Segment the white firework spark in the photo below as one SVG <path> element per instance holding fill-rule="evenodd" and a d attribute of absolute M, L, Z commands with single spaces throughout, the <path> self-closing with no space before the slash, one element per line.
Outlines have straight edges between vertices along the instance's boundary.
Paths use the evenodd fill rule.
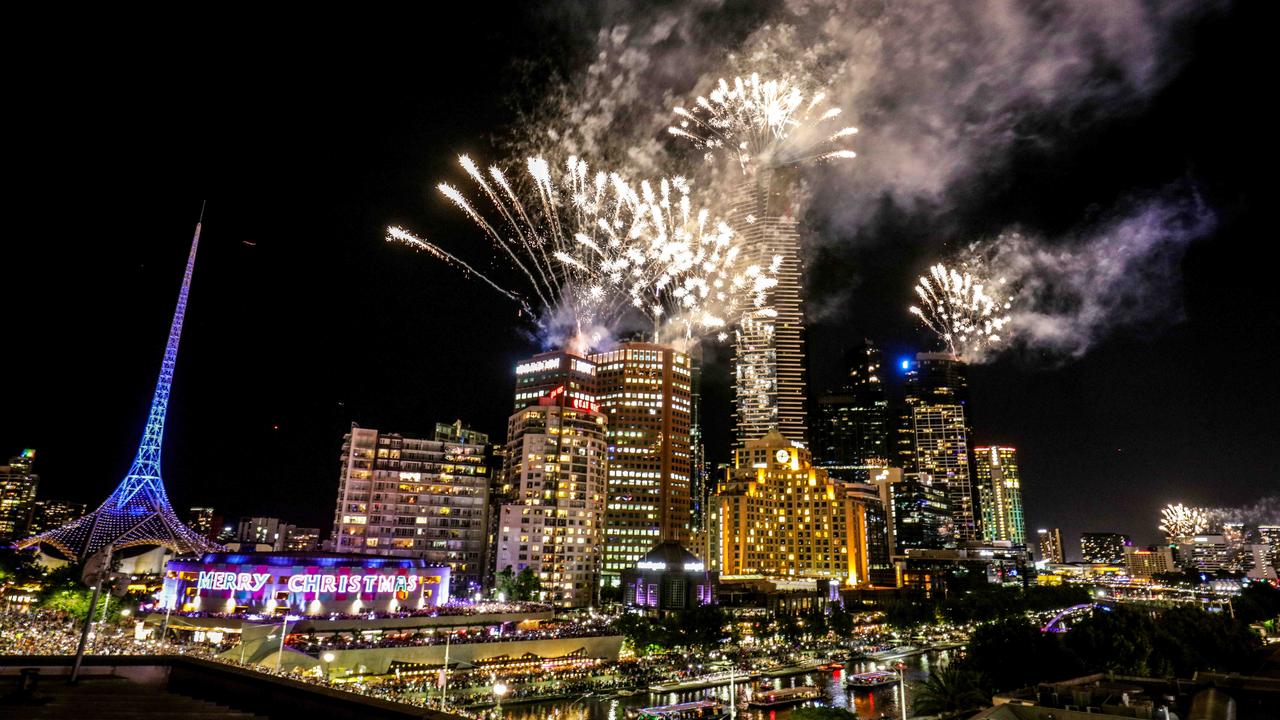
<path fill-rule="evenodd" d="M 1003 342 L 1002 331 L 1010 322 L 1008 311 L 1012 305 L 1012 299 L 996 294 L 1002 281 L 991 281 L 939 264 L 930 267 L 930 275 L 920 278 L 915 290 L 922 306 L 911 306 L 908 311 L 920 319 L 924 325 L 937 335 L 949 352 L 962 359 L 972 360 Z"/>
<path fill-rule="evenodd" d="M 779 167 L 808 162 L 855 158 L 857 154 L 844 143 L 858 132 L 856 127 L 836 125 L 842 109 L 826 105 L 824 93 L 807 94 L 794 82 L 785 78 L 763 80 L 754 73 L 747 78 L 737 77 L 731 83 L 723 78 L 707 96 L 696 98 L 693 108 L 678 107 L 673 110 L 678 118 L 677 124 L 667 128 L 670 134 L 689 140 L 709 154 L 722 150 L 731 152 L 744 171 L 753 167 Z"/>
<path fill-rule="evenodd" d="M 525 278 L 525 293 L 506 287 L 442 248 L 398 228 L 388 229 L 388 240 L 406 243 L 476 276 L 535 315 L 549 337 L 582 351 L 599 344 L 628 313 L 640 312 L 651 320 L 656 333 L 675 323 L 687 337 L 722 329 L 739 305 L 762 302 L 776 268 L 743 267 L 731 228 L 692 205 L 688 181 L 677 176 L 634 185 L 617 173 L 591 172 L 584 161 L 572 156 L 558 173 L 542 156 L 526 159 L 525 172 L 513 182 L 495 165 L 485 173 L 466 155 L 458 160 L 490 208 L 488 217 L 458 187 L 442 182 L 437 189 L 468 216 Z"/>
<path fill-rule="evenodd" d="M 1209 515 L 1205 508 L 1184 505 L 1179 503 L 1166 505 L 1162 510 L 1159 528 L 1170 541 L 1182 540 L 1206 532 L 1209 527 Z"/>

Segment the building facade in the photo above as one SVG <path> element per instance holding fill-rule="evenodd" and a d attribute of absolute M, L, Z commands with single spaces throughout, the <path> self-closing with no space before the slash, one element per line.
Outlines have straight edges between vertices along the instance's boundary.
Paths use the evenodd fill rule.
<path fill-rule="evenodd" d="M 981 539 L 979 501 L 972 479 L 970 438 L 972 433 L 967 412 L 968 400 L 967 365 L 948 353 L 918 353 L 908 369 L 904 404 L 899 413 L 896 449 L 900 466 L 908 473 L 926 473 L 934 485 L 943 488 L 947 499 L 950 522 L 945 531 L 947 547 L 955 547 Z"/>
<path fill-rule="evenodd" d="M 734 444 L 740 450 L 748 440 L 760 438 L 772 428 L 801 443 L 807 442 L 805 352 L 801 282 L 800 238 L 795 207 L 798 179 L 794 169 L 753 169 L 735 190 L 729 219 L 738 234 L 745 261 L 773 269 L 778 284 L 768 292 L 765 307 L 748 309 L 740 318 L 735 333 L 733 351 L 735 410 Z"/>
<path fill-rule="evenodd" d="M 890 465 L 889 424 L 889 407 L 882 377 L 882 354 L 870 341 L 865 341 L 845 357 L 849 367 L 847 385 L 817 398 L 811 425 L 811 447 L 817 464 L 839 479 L 863 483 L 870 482 L 875 471 Z"/>
<path fill-rule="evenodd" d="M 1125 562 L 1125 548 L 1133 544 L 1127 535 L 1116 533 L 1082 533 L 1080 542 L 1083 561 L 1088 563 L 1113 564 Z"/>
<path fill-rule="evenodd" d="M 344 437 L 331 547 L 338 552 L 416 558 L 451 568 L 455 591 L 461 594 L 480 589 L 483 579 L 487 534 L 488 488 L 487 435 L 468 430 L 464 440 L 453 438 L 447 431 L 429 439 L 368 428 L 353 427 Z"/>
<path fill-rule="evenodd" d="M 509 419 L 505 481 L 512 489 L 512 500 L 500 505 L 496 540 L 495 571 L 531 569 L 540 579 L 544 599 L 564 608 L 594 605 L 601 578 L 607 491 L 608 423 L 595 394 L 595 365 L 586 359 L 567 352 L 542 354 L 517 367 L 517 377 L 537 377 L 536 381 L 517 383 L 517 404 L 531 399 L 518 397 L 533 387 L 545 389 L 545 395 L 515 412 Z"/>
<path fill-rule="evenodd" d="M 1174 572 L 1178 571 L 1171 548 L 1167 546 L 1137 547 L 1130 545 L 1124 548 L 1125 565 L 1130 576 L 1137 578 L 1149 578 L 1156 574 Z"/>
<path fill-rule="evenodd" d="M 691 541 L 692 477 L 692 365 L 690 356 L 667 345 L 629 341 L 612 350 L 588 357 L 595 366 L 595 390 L 601 411 L 607 416 L 608 479 L 607 504 L 604 521 L 603 572 L 606 582 L 617 584 L 623 570 L 633 567 L 657 544 L 672 541 L 686 548 Z"/>
<path fill-rule="evenodd" d="M 646 613 L 659 615 L 693 609 L 701 606 L 715 603 L 716 574 L 708 571 L 705 564 L 677 542 L 665 542 L 653 547 L 638 563 L 622 572 L 623 604 Z"/>
<path fill-rule="evenodd" d="M 1026 546 L 1026 537 L 1019 469 L 1015 449 L 1011 447 L 991 446 L 974 448 L 975 479 L 979 490 L 983 537 L 986 542 L 1007 541 L 1020 546 Z"/>
<path fill-rule="evenodd" d="M 0 466 L 0 543 L 27 537 L 33 513 L 39 479 L 32 469 L 35 458 L 35 450 L 25 449 L 21 454 L 10 459 L 7 465 Z"/>
<path fill-rule="evenodd" d="M 1042 561 L 1054 564 L 1065 564 L 1065 550 L 1062 540 L 1060 528 L 1038 530 L 1039 547 Z"/>
<path fill-rule="evenodd" d="M 88 511 L 87 504 L 67 501 L 46 499 L 37 499 L 34 503 L 29 534 L 39 534 L 68 524 L 85 515 Z"/>
<path fill-rule="evenodd" d="M 870 573 L 866 542 L 867 522 L 866 502 L 811 463 L 808 450 L 774 430 L 736 450 L 734 464 L 720 487 L 720 571 L 723 576 L 756 575 L 834 580 L 847 585 L 867 584 Z"/>

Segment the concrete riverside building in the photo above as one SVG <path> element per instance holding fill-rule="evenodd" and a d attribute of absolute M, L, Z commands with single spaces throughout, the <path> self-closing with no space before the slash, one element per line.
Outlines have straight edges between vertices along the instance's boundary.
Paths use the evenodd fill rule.
<path fill-rule="evenodd" d="M 596 390 L 601 410 L 607 416 L 608 464 L 608 497 L 604 523 L 603 571 L 606 582 L 617 584 L 623 571 L 634 567 L 655 545 L 670 541 L 687 548 L 691 539 L 692 473 L 691 431 L 691 356 L 666 345 L 629 341 L 612 350 L 588 357 L 596 366 Z"/>
<path fill-rule="evenodd" d="M 602 412 L 595 394 L 595 364 L 579 356 L 564 351 L 541 354 L 517 366 L 516 412 L 509 417 L 505 483 L 511 487 L 512 499 L 499 507 L 494 571 L 531 569 L 540 578 L 544 600 L 563 607 L 580 607 L 594 604 L 600 580 L 607 483 L 607 416 Z M 544 393 L 535 399 L 530 393 Z"/>
<path fill-rule="evenodd" d="M 451 568 L 455 591 L 462 595 L 480 589 L 487 538 L 486 519 L 489 481 L 486 458 L 487 436 L 467 430 L 465 437 L 454 437 L 452 425 L 439 425 L 433 439 L 356 427 L 344 437 L 331 547 L 338 552 L 416 558 Z"/>
<path fill-rule="evenodd" d="M 720 576 L 756 575 L 837 580 L 843 585 L 867 584 L 869 575 L 866 536 L 866 506 L 860 495 L 849 492 L 843 483 L 829 478 L 825 471 L 812 465 L 808 450 L 774 430 L 736 450 L 734 466 L 727 474 L 718 494 L 720 529 Z"/>

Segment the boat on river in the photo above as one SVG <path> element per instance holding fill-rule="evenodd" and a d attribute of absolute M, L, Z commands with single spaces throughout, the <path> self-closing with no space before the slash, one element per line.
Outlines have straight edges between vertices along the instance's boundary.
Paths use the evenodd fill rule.
<path fill-rule="evenodd" d="M 863 673 L 853 674 L 846 679 L 846 686 L 852 690 L 873 689 L 884 686 L 896 684 L 900 681 L 897 672 L 885 671 L 872 671 Z"/>
<path fill-rule="evenodd" d="M 728 713 L 720 701 L 712 699 L 705 699 L 696 701 L 644 708 L 628 708 L 625 714 L 628 720 L 722 720 L 728 717 Z"/>
<path fill-rule="evenodd" d="M 745 704 L 748 708 L 774 708 L 801 703 L 822 698 L 824 694 L 822 688 L 815 686 L 799 686 L 776 689 L 770 688 L 754 688 Z"/>

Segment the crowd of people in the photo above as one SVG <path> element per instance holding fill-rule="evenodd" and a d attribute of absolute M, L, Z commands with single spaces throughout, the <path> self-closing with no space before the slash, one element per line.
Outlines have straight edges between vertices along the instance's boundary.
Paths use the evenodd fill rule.
<path fill-rule="evenodd" d="M 34 609 L 27 612 L 0 612 L 0 655 L 75 655 L 81 634 L 81 624 L 74 617 L 62 612 Z M 87 653 L 95 655 L 134 655 L 179 653 L 210 659 L 230 646 L 207 643 L 173 643 L 150 637 L 143 639 L 137 637 L 132 623 L 94 623 L 86 648 Z"/>
<path fill-rule="evenodd" d="M 416 609 L 403 609 L 392 612 L 372 609 L 357 613 L 331 612 L 316 616 L 317 619 L 344 620 L 457 616 L 497 614 L 526 614 L 546 611 L 551 609 L 551 605 L 531 602 L 452 602 L 447 604 Z M 206 618 L 256 620 L 263 618 L 263 613 L 246 611 L 228 612 L 201 610 L 173 611 L 171 615 L 193 618 Z M 163 612 L 157 608 L 154 612 Z"/>
<path fill-rule="evenodd" d="M 601 621 L 588 620 L 554 624 L 526 630 L 517 629 L 502 631 L 497 630 L 476 632 L 442 632 L 426 633 L 419 631 L 393 631 L 385 632 L 376 637 L 369 637 L 359 633 L 339 632 L 326 635 L 306 634 L 295 634 L 286 639 L 286 645 L 315 657 L 326 651 L 341 650 L 428 646 L 451 644 L 489 643 L 578 637 L 593 637 L 617 633 Z"/>

